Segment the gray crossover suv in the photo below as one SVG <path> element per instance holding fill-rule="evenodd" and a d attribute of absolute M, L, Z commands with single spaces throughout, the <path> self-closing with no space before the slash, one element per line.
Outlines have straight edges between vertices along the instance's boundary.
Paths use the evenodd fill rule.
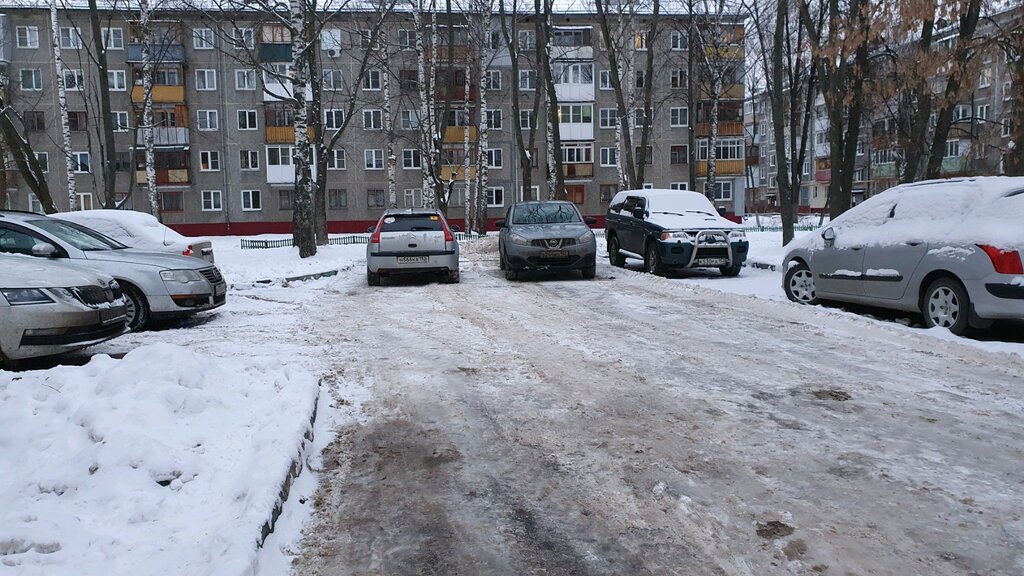
<path fill-rule="evenodd" d="M 459 231 L 458 226 L 450 226 L 440 212 L 435 210 L 389 209 L 381 217 L 376 226 L 369 229 L 371 235 L 367 247 L 367 283 L 372 286 L 379 285 L 382 277 L 409 274 L 442 273 L 448 282 L 459 283 L 459 245 L 452 231 Z"/>
<path fill-rule="evenodd" d="M 962 335 L 972 327 L 983 328 L 999 319 L 1024 319 L 1024 269 L 1020 258 L 1024 247 L 1024 178 L 989 177 L 922 182 L 895 187 L 871 198 L 843 214 L 818 233 L 811 233 L 793 242 L 784 259 L 784 291 L 791 300 L 809 305 L 824 300 L 848 302 L 921 313 L 927 327 L 940 326 Z"/>
<path fill-rule="evenodd" d="M 509 280 L 517 280 L 521 272 L 539 270 L 580 270 L 584 278 L 591 279 L 595 277 L 596 267 L 596 238 L 589 225 L 596 222 L 593 218 L 581 216 L 575 204 L 564 201 L 518 202 L 509 207 L 505 219 L 496 222 L 499 229 L 499 256 L 500 266 Z"/>

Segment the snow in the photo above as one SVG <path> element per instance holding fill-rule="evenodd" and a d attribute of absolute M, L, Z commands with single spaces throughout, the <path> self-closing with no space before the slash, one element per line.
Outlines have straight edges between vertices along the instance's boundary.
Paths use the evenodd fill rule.
<path fill-rule="evenodd" d="M 872 277 L 900 277 L 901 275 L 898 270 L 890 269 L 867 269 L 865 272 L 865 276 Z"/>
<path fill-rule="evenodd" d="M 136 347 L 119 360 L 105 355 L 94 356 L 88 364 L 21 373 L 0 372 L 0 469 L 5 471 L 0 491 L 0 545 L 3 566 L 20 574 L 73 573 L 82 576 L 112 574 L 245 574 L 253 562 L 262 524 L 277 500 L 280 487 L 306 429 L 318 386 L 311 374 L 288 367 L 277 358 L 216 358 L 169 343 Z"/>
<path fill-rule="evenodd" d="M 929 255 L 963 261 L 976 251 L 972 248 L 966 248 L 951 246 L 942 246 L 944 247 L 931 249 L 926 253 Z"/>
<path fill-rule="evenodd" d="M 230 286 L 240 286 L 266 282 L 281 283 L 290 278 L 351 268 L 354 261 L 365 258 L 366 244 L 318 246 L 316 256 L 304 259 L 298 258 L 298 247 L 244 250 L 240 246 L 240 237 L 223 236 L 211 238 L 217 258 L 217 264 Z M 247 239 L 277 240 L 291 237 L 277 235 L 246 236 Z"/>
<path fill-rule="evenodd" d="M 861 276 L 861 272 L 844 269 L 839 269 L 832 273 L 833 276 L 846 277 L 857 277 Z"/>
<path fill-rule="evenodd" d="M 53 214 L 53 217 L 77 223 L 95 230 L 105 235 L 118 240 L 127 245 L 140 247 L 149 246 L 160 247 L 199 241 L 208 241 L 208 238 L 185 237 L 172 229 L 162 224 L 152 215 L 132 210 L 116 210 L 100 209 L 94 210 L 69 212 Z"/>

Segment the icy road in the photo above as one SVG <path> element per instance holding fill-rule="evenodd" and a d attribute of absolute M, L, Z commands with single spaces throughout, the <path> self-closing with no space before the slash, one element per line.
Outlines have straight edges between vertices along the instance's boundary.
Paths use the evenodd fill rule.
<path fill-rule="evenodd" d="M 299 575 L 771 575 L 775 574 L 890 575 L 1024 574 L 1024 361 L 832 311 L 735 295 L 611 267 L 601 261 L 596 282 L 563 277 L 510 284 L 498 273 L 496 255 L 481 241 L 465 253 L 461 285 L 402 283 L 369 289 L 358 267 L 322 294 L 306 327 L 331 339 L 339 395 L 347 383 L 370 389 L 362 422 L 345 426 L 324 453 L 320 488 L 293 567 Z"/>

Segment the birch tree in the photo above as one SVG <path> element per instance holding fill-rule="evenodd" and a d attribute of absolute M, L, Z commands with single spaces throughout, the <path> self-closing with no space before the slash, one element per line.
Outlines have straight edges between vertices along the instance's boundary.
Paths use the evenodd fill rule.
<path fill-rule="evenodd" d="M 99 78 L 98 89 L 99 113 L 100 117 L 97 128 L 100 137 L 99 156 L 103 186 L 102 203 L 105 208 L 112 209 L 116 207 L 116 184 L 117 172 L 113 158 L 116 154 L 112 113 L 111 108 L 107 53 L 107 38 L 103 36 L 97 0 L 88 0 L 88 11 L 92 37 L 93 54 Z"/>
<path fill-rule="evenodd" d="M 148 0 L 139 0 L 139 29 L 143 40 L 142 47 L 143 79 L 143 132 L 145 169 L 148 195 L 152 214 L 162 221 L 162 213 L 157 185 L 157 179 L 155 163 L 155 150 L 153 102 L 153 83 L 155 65 L 152 50 L 153 37 L 152 24 L 152 8 Z"/>
<path fill-rule="evenodd" d="M 482 56 L 479 60 L 479 88 L 477 94 L 477 106 L 480 116 L 477 151 L 477 167 L 476 188 L 479 192 L 476 210 L 477 220 L 475 228 L 479 233 L 484 234 L 487 229 L 487 207 L 486 195 L 488 187 L 489 156 L 488 156 L 490 123 L 488 119 L 488 100 L 487 95 L 490 88 L 487 68 L 493 57 L 490 40 L 492 21 L 492 7 L 491 0 L 484 0 L 479 3 L 480 21 L 477 29 L 479 33 L 476 44 L 483 47 Z M 468 226 L 464 229 L 468 232 L 472 229 Z"/>
<path fill-rule="evenodd" d="M 58 114 L 61 128 L 62 144 L 62 153 L 65 158 L 67 189 L 70 211 L 78 210 L 75 174 L 78 167 L 73 154 L 68 116 L 67 95 L 60 41 L 60 27 L 56 0 L 50 0 L 50 14 L 55 67 L 55 80 L 58 91 Z M 71 34 L 76 34 L 76 29 L 71 27 Z"/>
<path fill-rule="evenodd" d="M 538 70 L 538 78 L 545 93 L 546 162 L 548 199 L 564 200 L 566 196 L 564 181 L 564 172 L 562 166 L 561 137 L 559 127 L 559 104 L 552 74 L 551 51 L 552 21 L 552 0 L 535 0 L 536 55 Z"/>

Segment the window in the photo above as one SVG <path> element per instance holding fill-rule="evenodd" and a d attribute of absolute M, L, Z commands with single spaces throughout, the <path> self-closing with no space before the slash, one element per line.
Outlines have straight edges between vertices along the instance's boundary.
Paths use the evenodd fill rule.
<path fill-rule="evenodd" d="M 502 129 L 502 110 L 487 110 L 486 117 L 487 124 L 488 128 L 497 129 Z"/>
<path fill-rule="evenodd" d="M 674 145 L 670 146 L 670 164 L 684 164 L 688 163 L 688 145 L 684 144 L 682 145 Z"/>
<path fill-rule="evenodd" d="M 519 70 L 519 86 L 521 90 L 536 90 L 536 70 Z"/>
<path fill-rule="evenodd" d="M 344 88 L 342 71 L 330 69 L 323 71 L 323 82 L 322 86 L 324 90 L 335 91 L 343 90 Z"/>
<path fill-rule="evenodd" d="M 335 28 L 324 28 L 321 32 L 321 50 L 328 52 L 330 56 L 335 56 L 341 54 L 342 44 L 342 30 Z"/>
<path fill-rule="evenodd" d="M 527 189 L 524 187 L 520 189 L 520 200 L 525 201 L 535 201 L 540 200 L 540 188 L 538 185 L 534 185 Z"/>
<path fill-rule="evenodd" d="M 196 69 L 196 85 L 195 89 L 198 91 L 213 91 L 217 89 L 216 74 L 216 70 L 212 69 Z"/>
<path fill-rule="evenodd" d="M 635 33 L 634 42 L 634 46 L 636 50 L 647 50 L 647 33 L 642 31 Z"/>
<path fill-rule="evenodd" d="M 669 184 L 671 190 L 688 190 L 688 182 L 673 182 Z"/>
<path fill-rule="evenodd" d="M 421 155 L 419 149 L 404 149 L 402 154 L 403 158 L 403 169 L 421 169 Z"/>
<path fill-rule="evenodd" d="M 588 104 L 583 105 L 573 104 L 559 105 L 558 118 L 560 123 L 592 124 L 592 105 Z"/>
<path fill-rule="evenodd" d="M 267 146 L 267 162 L 268 166 L 288 166 L 292 165 L 292 151 L 290 146 Z"/>
<path fill-rule="evenodd" d="M 403 197 L 403 205 L 408 208 L 419 208 L 422 204 L 421 189 L 405 189 Z"/>
<path fill-rule="evenodd" d="M 600 165 L 603 167 L 615 167 L 617 164 L 617 157 L 618 149 L 614 147 L 602 147 L 600 150 Z"/>
<path fill-rule="evenodd" d="M 618 122 L 618 112 L 616 108 L 603 108 L 599 110 L 599 128 L 606 129 L 615 128 Z"/>
<path fill-rule="evenodd" d="M 743 139 L 721 139 L 716 142 L 715 153 L 717 160 L 743 160 L 745 157 L 745 145 Z M 698 143 L 698 155 L 697 159 L 703 161 L 708 160 L 708 140 L 700 140 Z"/>
<path fill-rule="evenodd" d="M 854 182 L 861 182 L 865 181 L 866 172 L 865 168 L 857 168 L 854 173 Z"/>
<path fill-rule="evenodd" d="M 232 42 L 235 50 L 253 49 L 255 45 L 255 39 L 254 30 L 251 28 L 237 28 L 233 29 Z"/>
<path fill-rule="evenodd" d="M 687 87 L 688 81 L 687 72 L 682 69 L 672 69 L 670 72 L 670 87 L 673 89 L 682 89 Z"/>
<path fill-rule="evenodd" d="M 856 152 L 857 156 L 863 156 L 866 151 L 866 140 L 858 140 L 857 146 L 857 150 Z"/>
<path fill-rule="evenodd" d="M 40 111 L 27 111 L 23 113 L 23 121 L 27 132 L 41 132 L 46 130 L 46 128 L 44 112 Z"/>
<path fill-rule="evenodd" d="M 688 125 L 688 107 L 674 107 L 670 109 L 670 127 L 684 127 Z"/>
<path fill-rule="evenodd" d="M 193 48 L 197 50 L 211 50 L 215 47 L 214 42 L 214 31 L 209 28 L 198 28 L 193 30 Z"/>
<path fill-rule="evenodd" d="M 346 155 L 344 149 L 332 149 L 328 155 L 327 160 L 327 170 L 346 170 L 347 166 L 346 159 Z"/>
<path fill-rule="evenodd" d="M 119 27 L 114 28 L 102 28 L 101 33 L 104 40 L 105 49 L 113 50 L 124 50 L 124 34 L 123 29 Z"/>
<path fill-rule="evenodd" d="M 219 118 L 217 110 L 197 110 L 197 129 L 201 131 L 214 131 L 219 129 Z"/>
<path fill-rule="evenodd" d="M 236 90 L 241 91 L 251 91 L 257 89 L 256 82 L 256 69 L 235 69 Z"/>
<path fill-rule="evenodd" d="M 489 35 L 489 48 L 492 50 L 499 50 L 502 46 L 502 33 L 496 30 L 492 30 Z"/>
<path fill-rule="evenodd" d="M 91 156 L 89 152 L 73 152 L 72 155 L 75 173 L 87 173 L 91 172 Z"/>
<path fill-rule="evenodd" d="M 345 118 L 345 111 L 342 109 L 330 109 L 325 111 L 325 116 L 324 125 L 325 129 L 334 130 L 338 130 L 343 127 Z"/>
<path fill-rule="evenodd" d="M 413 69 L 401 69 L 399 72 L 399 81 L 401 90 L 410 92 L 417 91 L 419 87 L 419 75 L 417 70 Z"/>
<path fill-rule="evenodd" d="M 554 84 L 584 84 L 592 87 L 593 83 L 593 63 L 559 63 L 557 62 L 552 65 L 552 75 Z"/>
<path fill-rule="evenodd" d="M 466 110 L 450 110 L 448 113 L 448 126 L 456 126 L 461 127 L 470 126 L 470 121 L 469 112 Z"/>
<path fill-rule="evenodd" d="M 520 120 L 519 124 L 521 129 L 533 129 L 534 125 L 533 124 L 534 117 L 531 110 L 520 110 Z"/>
<path fill-rule="evenodd" d="M 420 125 L 417 111 L 411 110 L 402 110 L 400 113 L 400 126 L 402 130 L 414 130 L 419 129 Z"/>
<path fill-rule="evenodd" d="M 562 161 L 566 164 L 593 164 L 593 159 L 592 155 L 593 149 L 593 143 L 567 143 L 563 142 L 562 150 Z"/>
<path fill-rule="evenodd" d="M 954 121 L 964 120 L 970 116 L 970 106 L 964 105 L 957 105 L 954 110 Z"/>
<path fill-rule="evenodd" d="M 400 29 L 398 32 L 399 49 L 405 51 L 415 50 L 417 44 L 416 31 L 411 29 Z"/>
<path fill-rule="evenodd" d="M 1003 84 L 1003 101 L 1009 101 L 1012 97 L 1012 80 L 1006 80 Z"/>
<path fill-rule="evenodd" d="M 87 114 L 83 111 L 70 111 L 68 114 L 68 121 L 69 129 L 74 132 L 79 132 L 87 130 Z"/>
<path fill-rule="evenodd" d="M 130 129 L 129 120 L 129 115 L 127 111 L 113 111 L 111 114 L 111 123 L 115 132 L 126 132 Z"/>
<path fill-rule="evenodd" d="M 649 110 L 634 109 L 634 126 L 639 127 L 647 126 L 652 120 L 652 115 Z"/>
<path fill-rule="evenodd" d="M 200 171 L 220 171 L 220 156 L 219 151 L 200 151 Z"/>
<path fill-rule="evenodd" d="M 716 181 L 715 185 L 714 198 L 717 201 L 732 201 L 733 183 L 729 181 Z"/>
<path fill-rule="evenodd" d="M 285 211 L 293 209 L 293 201 L 294 191 L 290 189 L 283 189 L 278 191 L 279 201 L 279 206 L 280 210 Z"/>
<path fill-rule="evenodd" d="M 976 118 L 983 121 L 988 120 L 989 118 L 990 104 L 982 104 L 977 107 L 976 112 Z"/>
<path fill-rule="evenodd" d="M 371 47 L 372 31 L 368 30 L 359 30 L 358 35 L 360 48 L 364 50 L 369 50 Z M 378 46 L 374 48 L 379 48 L 379 44 Z"/>
<path fill-rule="evenodd" d="M 76 27 L 61 27 L 59 31 L 59 41 L 61 49 L 79 49 L 82 45 L 82 39 L 80 34 L 80 30 Z"/>
<path fill-rule="evenodd" d="M 381 208 L 385 207 L 385 191 L 382 189 L 367 189 L 367 208 Z"/>
<path fill-rule="evenodd" d="M 653 165 L 653 150 L 652 146 L 647 146 L 645 150 L 638 146 L 636 146 L 634 150 L 634 156 L 636 164 Z"/>
<path fill-rule="evenodd" d="M 183 211 L 183 191 L 164 191 L 160 192 L 161 212 L 179 212 Z"/>
<path fill-rule="evenodd" d="M 644 70 L 635 70 L 635 88 L 644 88 L 646 85 L 646 78 Z"/>
<path fill-rule="evenodd" d="M 536 50 L 536 34 L 534 30 L 520 30 L 518 33 L 518 46 L 520 51 L 532 50 Z"/>
<path fill-rule="evenodd" d="M 257 130 L 257 110 L 238 110 L 237 112 L 238 130 Z"/>
<path fill-rule="evenodd" d="M 91 210 L 94 208 L 93 201 L 93 194 L 89 192 L 76 192 L 77 210 Z"/>
<path fill-rule="evenodd" d="M 981 71 L 979 75 L 978 86 L 980 88 L 987 88 L 991 86 L 993 79 L 993 71 L 991 67 L 984 67 Z"/>
<path fill-rule="evenodd" d="M 328 208 L 334 210 L 343 210 L 348 208 L 348 204 L 347 191 L 344 189 L 328 189 Z"/>
<path fill-rule="evenodd" d="M 159 85 L 171 85 L 176 86 L 181 85 L 180 70 L 176 67 L 158 67 L 154 72 L 154 84 Z M 137 78 L 136 81 L 141 85 L 141 78 Z"/>
<path fill-rule="evenodd" d="M 126 91 L 126 71 L 122 70 L 108 70 L 108 86 L 110 91 Z"/>
<path fill-rule="evenodd" d="M 43 173 L 49 173 L 48 153 L 44 152 L 35 152 L 36 159 Z"/>
<path fill-rule="evenodd" d="M 1011 136 L 1011 126 L 1010 119 L 1008 118 L 1001 123 L 1001 136 L 1005 138 Z"/>
<path fill-rule="evenodd" d="M 240 150 L 240 170 L 250 171 L 255 170 L 259 170 L 260 164 L 258 151 L 254 150 Z"/>
<path fill-rule="evenodd" d="M 34 26 L 18 26 L 16 30 L 18 48 L 39 48 L 39 34 L 38 27 Z"/>
<path fill-rule="evenodd" d="M 688 49 L 688 38 L 682 31 L 672 31 L 670 35 L 670 49 L 674 51 L 682 51 Z"/>
<path fill-rule="evenodd" d="M 885 164 L 894 163 L 897 157 L 896 150 L 889 148 L 891 149 L 877 150 L 873 152 L 873 164 Z"/>
<path fill-rule="evenodd" d="M 614 196 L 619 192 L 619 184 L 601 184 L 599 190 L 599 200 L 603 203 L 609 203 Z"/>
<path fill-rule="evenodd" d="M 486 154 L 487 156 L 487 163 L 488 167 L 498 169 L 503 168 L 503 149 L 499 148 L 492 148 L 487 150 Z"/>
<path fill-rule="evenodd" d="M 486 198 L 488 207 L 500 207 L 504 205 L 504 191 L 503 187 L 486 187 Z"/>
<path fill-rule="evenodd" d="M 374 69 L 365 71 L 362 82 L 362 89 L 368 91 L 377 91 L 381 90 L 381 71 L 376 69 Z"/>
<path fill-rule="evenodd" d="M 581 205 L 585 203 L 585 185 L 581 184 L 565 184 L 566 199 L 574 204 Z"/>
<path fill-rule="evenodd" d="M 367 170 L 384 170 L 384 154 L 382 149 L 366 149 L 364 152 L 364 168 Z"/>
<path fill-rule="evenodd" d="M 71 91 L 81 91 L 84 86 L 84 77 L 82 69 L 65 69 L 63 72 L 63 76 L 66 90 Z"/>
<path fill-rule="evenodd" d="M 382 110 L 378 109 L 362 110 L 363 122 L 363 126 L 364 130 L 378 130 L 382 129 Z"/>
<path fill-rule="evenodd" d="M 960 156 L 960 140 L 947 140 L 945 150 L 945 157 L 949 158 L 958 157 Z"/>
<path fill-rule="evenodd" d="M 599 73 L 599 90 L 612 90 L 613 88 L 611 74 L 610 70 L 601 70 Z"/>
<path fill-rule="evenodd" d="M 243 211 L 259 211 L 262 209 L 261 194 L 261 190 L 255 189 L 250 190 L 241 190 L 242 208 Z"/>
<path fill-rule="evenodd" d="M 42 71 L 39 69 L 20 69 L 20 76 L 21 80 L 20 85 L 20 89 L 24 91 L 37 91 L 42 90 Z"/>
<path fill-rule="evenodd" d="M 485 90 L 501 90 L 501 74 L 500 70 L 487 70 L 484 84 Z"/>

